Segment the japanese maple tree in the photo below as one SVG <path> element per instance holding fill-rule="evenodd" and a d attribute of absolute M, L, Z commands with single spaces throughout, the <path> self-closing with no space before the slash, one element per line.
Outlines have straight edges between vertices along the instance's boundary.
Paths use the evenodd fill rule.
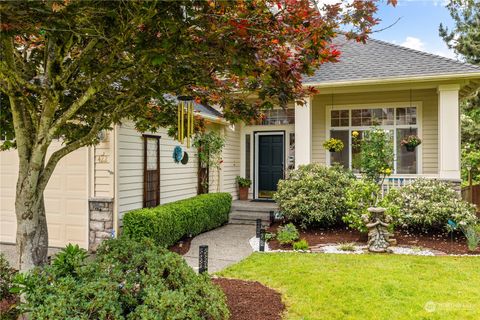
<path fill-rule="evenodd" d="M 16 147 L 18 151 L 19 169 L 15 206 L 17 218 L 17 243 L 20 267 L 24 269 L 43 263 L 47 255 L 48 236 L 43 193 L 59 160 L 76 149 L 97 143 L 97 133 L 127 118 L 135 122 L 139 131 L 175 126 L 176 108 L 164 98 L 166 94 L 192 96 L 203 103 L 216 104 L 222 108 L 226 118 L 233 121 L 255 117 L 261 109 L 300 100 L 314 91 L 301 85 L 302 74 L 310 74 L 322 64 L 336 61 L 341 53 L 330 43 L 342 27 L 347 37 L 364 42 L 378 21 L 375 17 L 378 0 L 346 0 L 330 6 L 308 0 L 162 1 L 107 1 L 53 0 L 0 2 L 0 89 L 3 94 L 0 119 L 7 140 L 3 142 L 2 148 Z M 56 138 L 63 142 L 63 146 L 47 158 L 47 149 Z M 247 101 L 242 94 L 254 92 L 256 99 Z"/>

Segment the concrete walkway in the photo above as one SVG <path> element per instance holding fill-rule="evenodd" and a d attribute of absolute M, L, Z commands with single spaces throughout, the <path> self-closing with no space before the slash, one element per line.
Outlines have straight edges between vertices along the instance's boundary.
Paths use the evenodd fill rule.
<path fill-rule="evenodd" d="M 199 245 L 208 245 L 209 249 L 208 254 L 209 258 L 208 265 L 208 272 L 213 273 L 219 271 L 248 257 L 253 251 L 249 243 L 249 239 L 255 236 L 256 227 L 253 225 L 239 225 L 229 224 L 219 228 L 199 235 L 192 240 L 190 250 L 184 256 L 185 260 L 194 270 L 198 270 Z"/>

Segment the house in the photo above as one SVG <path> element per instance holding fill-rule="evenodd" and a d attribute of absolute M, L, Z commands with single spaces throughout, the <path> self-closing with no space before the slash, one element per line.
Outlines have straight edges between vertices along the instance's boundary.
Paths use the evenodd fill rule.
<path fill-rule="evenodd" d="M 111 237 L 119 228 L 124 213 L 130 210 L 161 204 L 197 195 L 197 176 L 198 164 L 197 151 L 193 146 L 188 148 L 183 144 L 183 149 L 188 155 L 188 163 L 176 163 L 173 158 L 173 151 L 180 143 L 168 135 L 166 128 L 154 133 L 148 132 L 143 134 L 135 130 L 133 122 L 126 121 L 121 124 L 115 125 L 112 131 L 102 133 L 100 143 L 93 147 L 85 147 L 73 152 L 60 161 L 45 191 L 45 199 L 50 247 L 62 247 L 69 243 L 77 244 L 84 248 L 94 248 L 103 239 Z M 220 176 L 215 172 L 210 173 L 210 190 L 215 191 L 220 189 L 236 195 L 235 178 L 238 174 L 240 153 L 238 131 L 221 117 L 220 113 L 213 108 L 195 104 L 195 113 L 204 119 L 208 130 L 216 130 L 225 135 L 229 142 L 223 150 L 224 163 Z M 16 235 L 16 218 L 14 209 L 15 187 L 17 178 L 18 162 L 16 150 L 0 152 L 0 242 L 14 243 Z M 49 151 L 53 152 L 60 147 L 60 142 L 54 142 Z"/>
<path fill-rule="evenodd" d="M 318 94 L 308 98 L 305 105 L 290 105 L 289 108 L 268 110 L 258 123 L 229 125 L 214 109 L 201 106 L 195 107 L 209 123 L 210 130 L 220 130 L 227 140 L 223 153 L 223 162 L 221 172 L 212 178 L 215 185 L 210 189 L 230 192 L 236 197 L 235 176 L 240 175 L 253 180 L 250 197 L 257 200 L 269 199 L 275 191 L 278 180 L 284 178 L 290 169 L 313 162 L 329 165 L 335 162 L 358 171 L 357 159 L 360 151 L 352 143 L 352 131 L 360 133 L 375 124 L 392 133 L 395 150 L 394 172 L 389 181 L 396 184 L 420 177 L 460 182 L 460 147 L 459 100 L 480 89 L 480 67 L 372 39 L 365 44 L 356 43 L 339 36 L 335 41 L 342 54 L 338 63 L 323 65 L 314 75 L 304 78 L 304 85 L 317 87 Z M 196 151 L 192 148 L 186 150 L 190 157 L 188 164 L 175 163 L 172 157 L 173 149 L 180 143 L 167 136 L 165 131 L 143 135 L 127 122 L 114 128 L 98 146 L 78 150 L 62 160 L 50 182 L 46 194 L 47 218 L 49 222 L 50 246 L 62 246 L 69 242 L 77 243 L 85 247 L 93 246 L 120 229 L 122 215 L 129 210 L 194 196 L 197 189 L 197 168 Z M 15 216 L 13 210 L 15 187 L 16 158 L 13 152 L 0 153 L 1 191 L 0 242 L 15 242 Z M 412 153 L 400 145 L 400 140 L 409 135 L 418 135 L 423 141 Z M 325 140 L 332 137 L 342 140 L 346 147 L 340 152 L 332 153 L 322 147 Z M 152 174 L 160 178 L 158 183 L 148 183 L 146 169 L 158 170 Z M 147 166 L 150 160 L 153 167 Z"/>

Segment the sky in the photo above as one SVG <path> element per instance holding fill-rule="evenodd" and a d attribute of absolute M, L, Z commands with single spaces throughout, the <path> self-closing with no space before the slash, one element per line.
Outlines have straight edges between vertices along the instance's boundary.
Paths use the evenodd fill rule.
<path fill-rule="evenodd" d="M 398 0 L 397 7 L 388 6 L 384 3 L 379 6 L 378 16 L 382 21 L 375 29 L 379 30 L 387 27 L 393 24 L 396 20 L 400 18 L 398 22 L 386 30 L 374 33 L 371 37 L 381 40 L 393 43 L 415 49 L 455 59 L 455 53 L 447 47 L 443 40 L 439 35 L 438 29 L 441 22 L 444 26 L 453 27 L 454 23 L 445 5 L 449 2 L 445 0 Z"/>

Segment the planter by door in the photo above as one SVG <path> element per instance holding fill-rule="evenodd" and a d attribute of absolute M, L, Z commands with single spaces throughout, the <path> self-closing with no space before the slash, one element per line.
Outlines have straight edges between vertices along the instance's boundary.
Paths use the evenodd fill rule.
<path fill-rule="evenodd" d="M 407 151 L 410 152 L 414 152 L 416 148 L 416 146 L 409 145 L 405 145 Z"/>
<path fill-rule="evenodd" d="M 247 187 L 239 187 L 239 200 L 248 200 L 248 194 L 249 188 Z"/>

